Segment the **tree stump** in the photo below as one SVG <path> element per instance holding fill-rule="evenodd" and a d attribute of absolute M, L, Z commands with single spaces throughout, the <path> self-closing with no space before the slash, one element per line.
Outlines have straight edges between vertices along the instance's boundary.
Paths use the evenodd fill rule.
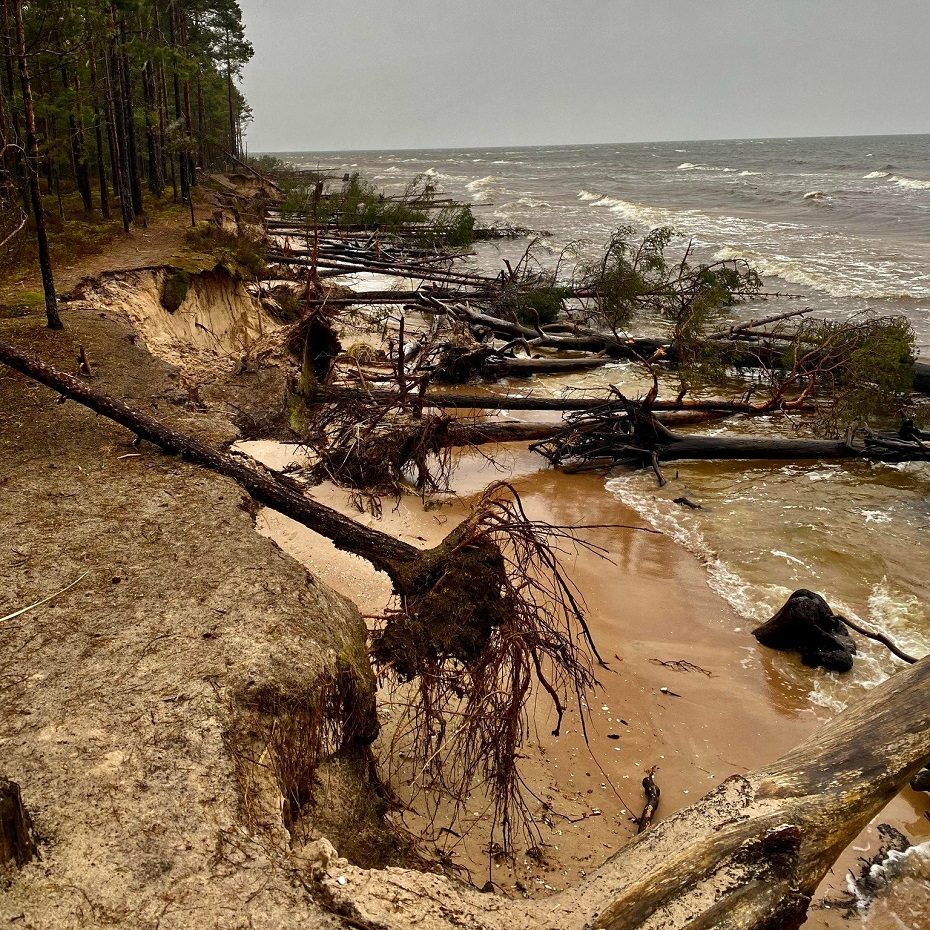
<path fill-rule="evenodd" d="M 18 784 L 0 776 L 0 867 L 13 863 L 19 868 L 37 856 L 37 851 L 30 818 L 22 803 L 20 789 Z"/>
<path fill-rule="evenodd" d="M 769 620 L 755 629 L 752 633 L 761 644 L 775 649 L 799 651 L 803 664 L 813 667 L 822 667 L 832 671 L 847 672 L 852 668 L 856 647 L 842 618 L 834 614 L 822 596 L 805 589 L 799 589 L 792 594 L 780 610 Z"/>

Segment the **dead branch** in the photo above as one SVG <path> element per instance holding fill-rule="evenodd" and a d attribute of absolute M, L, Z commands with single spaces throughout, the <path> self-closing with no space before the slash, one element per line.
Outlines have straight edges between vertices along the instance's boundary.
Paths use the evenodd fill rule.
<path fill-rule="evenodd" d="M 653 765 L 642 780 L 642 784 L 646 798 L 646 802 L 640 816 L 637 820 L 637 833 L 641 834 L 648 830 L 657 811 L 661 792 L 654 778 L 657 767 Z"/>

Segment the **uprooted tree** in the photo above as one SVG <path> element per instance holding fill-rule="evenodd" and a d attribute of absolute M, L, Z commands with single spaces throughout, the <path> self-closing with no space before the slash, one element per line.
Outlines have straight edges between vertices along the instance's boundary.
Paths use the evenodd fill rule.
<path fill-rule="evenodd" d="M 333 227 L 333 212 L 327 225 L 317 224 L 313 235 L 332 237 L 331 249 L 344 250 L 351 234 L 351 265 L 310 255 L 302 261 L 323 274 L 362 269 L 421 280 L 419 289 L 345 295 L 320 292 L 307 301 L 307 317 L 325 315 L 333 328 L 348 314 L 376 308 L 366 319 L 380 326 L 388 352 L 334 354 L 332 366 L 301 398 L 306 404 L 299 433 L 317 458 L 315 474 L 356 490 L 367 505 L 411 482 L 420 495 L 448 489 L 451 447 L 471 444 L 478 433 L 447 407 L 575 410 L 563 426 L 471 421 L 486 441 L 529 440 L 555 464 L 586 467 L 659 463 L 674 458 L 865 458 L 896 461 L 926 458 L 925 438 L 916 423 L 910 391 L 927 389 L 930 379 L 915 355 L 913 332 L 906 318 L 862 312 L 842 321 L 814 319 L 806 306 L 739 323 L 726 322 L 735 304 L 766 297 L 759 275 L 743 261 L 696 262 L 690 242 L 676 261 L 667 255 L 675 232 L 659 227 L 637 241 L 631 227 L 621 227 L 608 241 L 600 260 L 580 266 L 569 281 L 559 278 L 564 256 L 546 270 L 528 246 L 521 259 L 494 278 L 452 268 L 461 253 L 428 254 L 391 228 L 384 232 L 375 224 Z M 617 359 L 636 361 L 653 380 L 653 389 L 634 402 L 614 391 L 599 396 L 517 399 L 510 394 L 447 395 L 440 384 L 592 369 Z M 791 415 L 792 432 L 750 437 L 675 435 L 660 421 L 670 414 L 681 423 L 710 418 Z M 628 330 L 637 325 L 650 326 L 659 335 L 633 337 Z"/>
<path fill-rule="evenodd" d="M 536 685 L 552 700 L 558 731 L 568 700 L 584 712 L 584 696 L 594 684 L 594 664 L 600 660 L 587 627 L 581 597 L 558 563 L 559 543 L 578 543 L 571 531 L 529 519 L 514 489 L 502 482 L 489 487 L 472 513 L 432 549 L 422 550 L 378 530 L 361 525 L 305 495 L 303 486 L 286 476 L 271 473 L 247 457 L 231 455 L 181 433 L 9 345 L 0 342 L 0 362 L 111 419 L 160 448 L 233 479 L 255 499 L 332 540 L 338 548 L 363 557 L 390 577 L 397 602 L 373 637 L 371 653 L 375 666 L 400 683 L 415 682 L 411 701 L 413 752 L 421 762 L 427 787 L 448 792 L 460 805 L 475 782 L 487 785 L 504 848 L 510 848 L 514 829 L 534 830 L 517 767 L 518 750 L 527 734 L 526 699 Z"/>

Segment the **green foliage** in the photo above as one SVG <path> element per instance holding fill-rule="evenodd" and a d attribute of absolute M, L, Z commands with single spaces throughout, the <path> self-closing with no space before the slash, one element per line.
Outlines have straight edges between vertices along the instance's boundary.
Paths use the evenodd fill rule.
<path fill-rule="evenodd" d="M 915 335 L 909 322 L 904 316 L 879 316 L 863 314 L 844 321 L 826 320 L 807 320 L 797 329 L 794 340 L 786 356 L 784 377 L 804 377 L 810 389 L 830 401 L 818 405 L 816 428 L 822 435 L 839 436 L 849 426 L 876 420 L 886 420 L 901 416 L 908 403 L 914 375 Z"/>
<path fill-rule="evenodd" d="M 247 162 L 260 173 L 265 174 L 277 171 L 282 169 L 286 166 L 283 161 L 275 156 L 264 154 L 263 155 L 250 157 Z"/>
<path fill-rule="evenodd" d="M 440 211 L 427 237 L 435 244 L 441 243 L 456 248 L 467 248 L 474 242 L 475 230 L 475 218 L 469 205 L 460 206 L 447 207 Z"/>
<path fill-rule="evenodd" d="M 532 327 L 543 326 L 555 322 L 562 310 L 563 300 L 572 295 L 572 289 L 556 283 L 555 275 L 537 274 L 528 276 L 527 280 L 516 281 L 505 287 L 490 309 L 493 315 Z"/>
<path fill-rule="evenodd" d="M 463 248 L 473 244 L 475 231 L 475 218 L 469 206 L 457 204 L 440 205 L 435 202 L 436 187 L 427 175 L 416 176 L 399 196 L 389 196 L 356 173 L 345 174 L 341 187 L 334 191 L 324 191 L 322 184 L 307 185 L 306 181 L 282 176 L 279 182 L 286 194 L 282 211 L 299 219 L 304 216 L 321 224 L 369 227 L 387 232 L 414 227 L 422 244 L 428 246 L 442 245 Z M 271 171 L 282 166 L 271 157 L 264 169 Z"/>
<path fill-rule="evenodd" d="M 675 234 L 671 228 L 663 227 L 652 230 L 637 246 L 634 241 L 635 229 L 625 225 L 612 234 L 600 261 L 582 268 L 582 286 L 593 291 L 598 315 L 613 331 L 625 328 L 635 316 L 649 310 L 663 311 L 667 294 L 669 268 L 663 252 Z"/>
<path fill-rule="evenodd" d="M 711 325 L 720 320 L 727 309 L 740 301 L 755 297 L 761 291 L 762 281 L 757 272 L 743 261 L 723 261 L 710 264 L 692 264 L 690 244 L 679 261 L 669 262 L 666 252 L 676 233 L 669 227 L 655 228 L 637 242 L 633 227 L 623 226 L 611 236 L 601 260 L 582 268 L 581 286 L 593 294 L 595 318 L 617 335 L 637 317 L 661 325 L 667 332 L 678 359 L 678 371 L 683 391 L 699 383 L 719 377 L 726 363 L 718 345 L 704 339 Z"/>

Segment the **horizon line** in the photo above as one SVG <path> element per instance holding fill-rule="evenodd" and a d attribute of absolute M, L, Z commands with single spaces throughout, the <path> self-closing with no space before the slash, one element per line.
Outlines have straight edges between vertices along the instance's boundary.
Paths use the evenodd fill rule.
<path fill-rule="evenodd" d="M 639 140 L 620 142 L 616 141 L 563 143 L 546 142 L 523 144 L 506 144 L 484 145 L 479 144 L 366 148 L 284 148 L 249 150 L 249 154 L 274 154 L 308 152 L 324 154 L 334 154 L 350 152 L 412 152 L 455 151 L 467 149 L 528 149 L 548 147 L 555 148 L 608 146 L 613 145 L 644 145 L 686 143 L 790 141 L 799 140 L 832 139 L 895 138 L 905 136 L 930 136 L 930 131 L 888 132 L 821 135 L 741 136 L 710 138 L 691 138 Z"/>

